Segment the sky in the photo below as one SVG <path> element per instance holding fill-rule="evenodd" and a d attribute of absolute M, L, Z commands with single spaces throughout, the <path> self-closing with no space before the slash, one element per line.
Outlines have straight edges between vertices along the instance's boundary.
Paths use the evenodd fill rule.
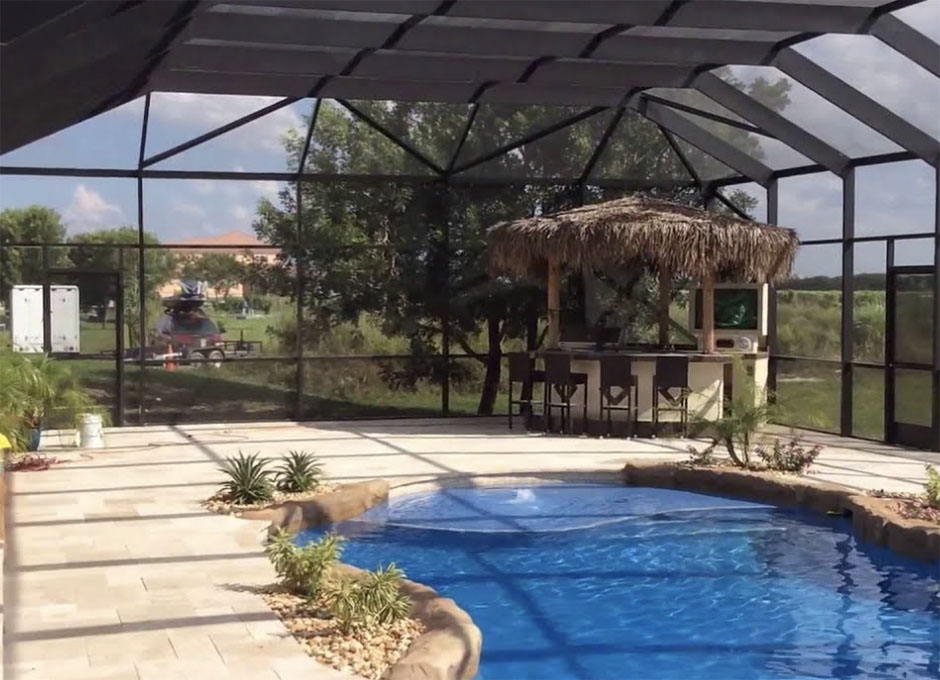
<path fill-rule="evenodd" d="M 871 36 L 831 35 L 800 44 L 796 49 L 932 136 L 940 137 L 940 80 Z M 164 243 L 204 238 L 234 230 L 250 232 L 259 198 L 275 199 L 282 185 L 272 181 L 148 180 L 144 181 L 144 226 Z M 37 203 L 54 207 L 61 213 L 70 234 L 137 223 L 136 179 L 24 177 L 0 176 L 0 209 Z M 0 157 L 0 165 L 134 169 L 139 151 L 143 100 L 137 100 Z M 921 160 L 858 168 L 857 172 L 856 234 L 863 235 L 914 233 L 932 231 L 936 172 Z M 281 138 L 288 129 L 300 129 L 314 102 L 306 99 L 156 165 L 153 169 L 287 171 Z M 273 98 L 169 93 L 155 93 L 152 97 L 145 156 L 151 156 L 277 101 Z M 841 234 L 841 180 L 829 172 L 779 180 L 779 223 L 797 229 L 803 240 L 837 237 Z M 896 145 L 797 83 L 792 85 L 789 104 L 783 115 L 851 157 L 897 150 Z M 840 274 L 839 246 L 804 246 L 794 271 L 800 276 Z M 934 40 L 940 40 L 940 0 L 929 0 L 894 14 Z M 764 162 L 776 170 L 804 162 L 799 154 L 772 140 L 764 146 Z M 884 271 L 884 245 L 857 245 L 856 271 Z M 923 241 L 899 242 L 896 255 L 899 264 L 929 264 L 930 250 Z M 734 67 L 734 75 L 746 82 L 762 76 L 772 80 L 784 75 L 772 67 Z M 766 218 L 765 191 L 754 183 L 740 187 L 759 200 L 755 218 Z"/>

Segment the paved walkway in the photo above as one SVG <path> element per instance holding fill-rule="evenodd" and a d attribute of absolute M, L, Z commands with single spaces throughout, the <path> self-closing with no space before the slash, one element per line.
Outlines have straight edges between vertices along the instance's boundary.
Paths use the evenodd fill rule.
<path fill-rule="evenodd" d="M 298 424 L 149 427 L 108 431 L 108 448 L 88 456 L 70 451 L 52 452 L 70 460 L 47 471 L 11 474 L 6 550 L 4 664 L 7 679 L 61 680 L 186 679 L 323 680 L 345 677 L 309 659 L 251 589 L 271 581 L 274 575 L 259 549 L 264 525 L 207 513 L 197 504 L 218 487 L 218 463 L 241 450 L 277 457 L 294 448 L 312 451 L 324 461 L 327 477 L 342 482 L 384 477 L 402 492 L 414 481 L 449 480 L 469 475 L 525 474 L 562 479 L 582 471 L 618 471 L 627 459 L 683 459 L 686 445 L 670 440 L 603 440 L 508 433 L 501 419 Z M 884 446 L 809 434 L 828 446 L 811 476 L 861 489 L 918 490 L 924 478 L 924 459 L 939 462 L 939 454 L 915 454 Z"/>

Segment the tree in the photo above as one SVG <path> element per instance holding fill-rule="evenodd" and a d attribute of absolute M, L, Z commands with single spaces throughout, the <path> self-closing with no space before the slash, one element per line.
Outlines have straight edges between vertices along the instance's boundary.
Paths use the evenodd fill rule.
<path fill-rule="evenodd" d="M 99 271 L 121 271 L 124 294 L 124 316 L 129 347 L 141 346 L 140 327 L 140 294 L 138 239 L 138 227 L 125 226 L 117 228 L 94 231 L 75 236 L 70 240 L 73 244 L 68 250 L 68 259 L 72 267 L 78 270 Z M 175 255 L 166 249 L 148 248 L 143 250 L 144 268 L 143 296 L 146 305 L 145 314 L 152 319 L 163 310 L 157 292 L 160 286 L 175 278 L 177 264 Z M 115 292 L 110 284 L 102 277 L 84 277 L 81 283 L 83 303 L 105 305 L 114 298 Z M 154 235 L 144 232 L 145 245 L 158 245 L 159 241 Z M 121 246 L 131 246 L 121 253 Z"/>
<path fill-rule="evenodd" d="M 517 186 L 461 187 L 430 183 L 424 187 L 391 181 L 368 183 L 301 183 L 299 207 L 295 185 L 289 185 L 279 196 L 279 206 L 267 200 L 260 201 L 254 227 L 260 238 L 281 250 L 280 260 L 266 271 L 267 288 L 293 297 L 295 276 L 303 277 L 305 324 L 299 331 L 306 346 L 317 346 L 339 322 L 356 322 L 364 313 L 380 318 L 385 334 L 406 338 L 414 361 L 387 378 L 405 386 L 440 371 L 440 364 L 427 359 L 440 351 L 444 318 L 449 318 L 452 341 L 486 369 L 478 412 L 493 412 L 505 342 L 534 336 L 542 300 L 533 285 L 488 276 L 483 231 L 494 222 L 572 207 L 584 200 L 614 198 L 615 191 L 527 182 L 526 178 L 578 177 L 615 113 L 609 110 L 467 170 L 465 176 L 519 178 Z M 304 170 L 340 174 L 421 174 L 429 170 L 392 142 L 365 127 L 344 110 L 323 101 Z M 595 176 L 635 179 L 653 183 L 665 179 L 690 179 L 683 165 L 655 124 L 628 110 L 597 164 Z M 465 123 L 467 110 L 457 106 L 392 102 L 357 103 L 357 107 L 441 165 L 446 165 Z M 492 105 L 480 111 L 461 150 L 459 164 L 579 112 L 575 107 L 515 107 Z M 296 132 L 285 137 L 288 169 L 297 171 L 305 140 Z M 690 203 L 701 201 L 696 189 L 668 188 L 658 194 Z M 732 128 L 714 133 L 741 135 L 756 155 L 760 147 L 747 131 Z M 785 86 L 767 82 L 750 86 L 772 91 L 779 103 L 785 101 Z M 289 329 L 286 339 L 291 344 L 298 329 Z"/>
<path fill-rule="evenodd" d="M 11 286 L 19 284 L 41 284 L 43 279 L 42 268 L 42 249 L 38 247 L 18 247 L 5 245 L 11 242 L 30 243 L 63 243 L 66 238 L 66 231 L 59 213 L 51 208 L 39 205 L 32 205 L 24 208 L 9 208 L 0 212 L 0 242 L 4 243 L 0 257 L 0 289 L 8 291 Z M 49 248 L 48 253 L 50 267 L 61 266 L 65 255 L 61 248 Z"/>
<path fill-rule="evenodd" d="M 210 287 L 222 293 L 223 297 L 228 297 L 229 290 L 243 282 L 246 276 L 246 267 L 235 255 L 222 253 L 204 253 L 185 257 L 180 264 L 180 278 L 207 282 Z"/>

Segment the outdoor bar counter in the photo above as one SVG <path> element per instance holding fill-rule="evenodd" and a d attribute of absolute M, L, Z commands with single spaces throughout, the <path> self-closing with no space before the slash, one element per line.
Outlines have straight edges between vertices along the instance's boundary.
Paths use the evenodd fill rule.
<path fill-rule="evenodd" d="M 539 358 L 551 353 L 561 353 L 571 356 L 571 372 L 587 374 L 587 428 L 581 423 L 583 387 L 573 396 L 571 412 L 574 432 L 585 431 L 590 434 L 602 435 L 607 433 L 606 413 L 602 419 L 600 391 L 600 357 L 620 354 L 631 359 L 631 371 L 637 378 L 637 426 L 634 431 L 639 437 L 675 431 L 680 416 L 675 412 L 661 412 L 659 420 L 661 433 L 652 433 L 652 395 L 656 358 L 666 356 L 681 356 L 689 358 L 689 422 L 699 418 L 712 421 L 722 418 L 726 386 L 726 379 L 730 377 L 733 358 L 730 354 L 672 350 L 651 351 L 623 349 L 598 349 L 591 347 L 565 346 L 564 342 L 559 349 L 534 352 L 532 356 Z M 760 384 L 765 383 L 767 366 L 766 353 L 739 354 L 748 368 L 748 378 Z M 629 416 L 627 411 L 613 411 L 613 434 L 624 434 Z M 542 425 L 541 419 L 534 419 L 533 428 Z M 553 416 L 556 426 L 560 418 L 557 410 Z"/>

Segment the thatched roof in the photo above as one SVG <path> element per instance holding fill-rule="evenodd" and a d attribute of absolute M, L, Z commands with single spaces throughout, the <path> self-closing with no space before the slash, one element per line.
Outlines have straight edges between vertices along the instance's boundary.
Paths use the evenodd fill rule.
<path fill-rule="evenodd" d="M 654 270 L 666 269 L 674 274 L 698 278 L 710 273 L 758 282 L 781 279 L 788 276 L 798 248 L 798 240 L 794 230 L 753 222 L 638 194 L 629 197 L 585 206 L 552 214 L 499 223 L 489 228 L 486 236 L 490 266 L 494 273 L 537 274 L 543 271 L 548 258 L 557 258 L 568 267 L 579 268 L 585 264 L 597 266 L 640 262 Z"/>

